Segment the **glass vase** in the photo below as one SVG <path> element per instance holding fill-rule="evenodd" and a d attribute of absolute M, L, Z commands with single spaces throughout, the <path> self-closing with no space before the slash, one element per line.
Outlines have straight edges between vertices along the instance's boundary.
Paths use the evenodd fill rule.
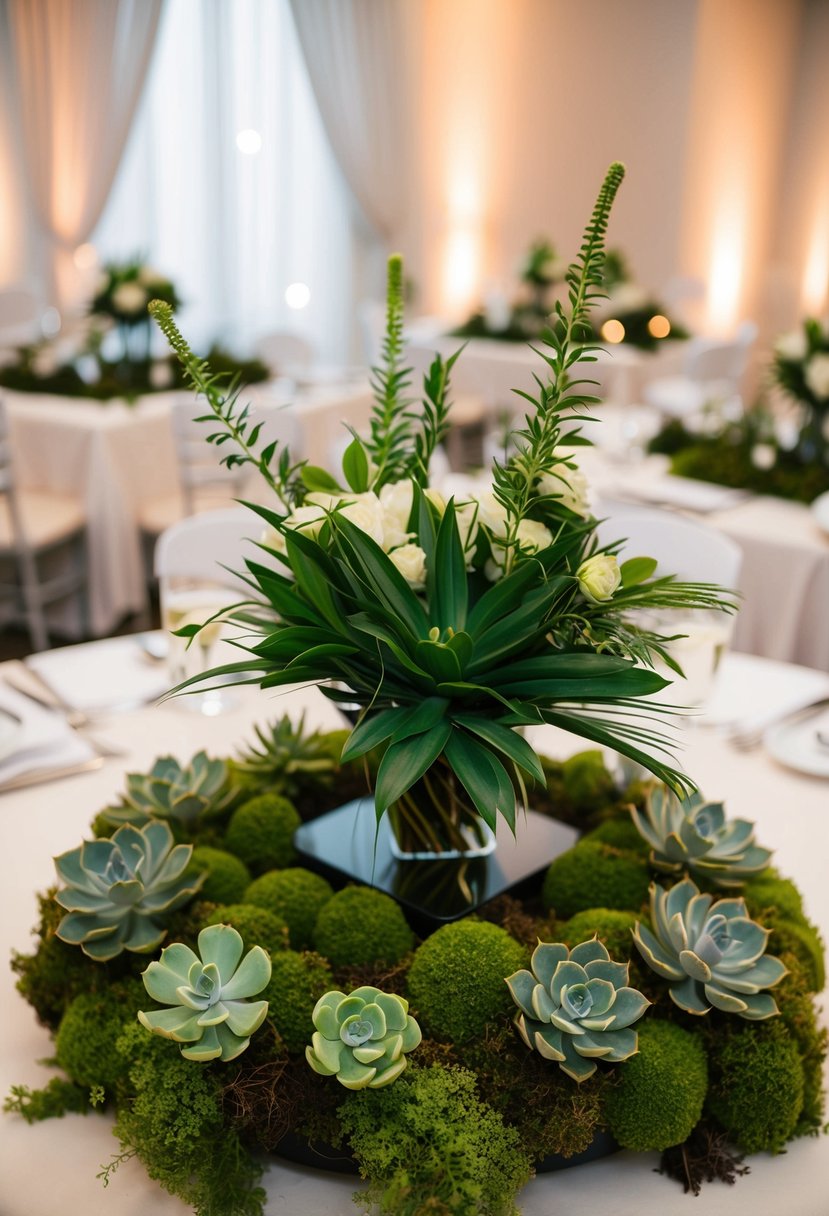
<path fill-rule="evenodd" d="M 488 856 L 496 847 L 495 835 L 477 812 L 466 791 L 442 755 L 419 780 L 387 810 L 388 820 L 391 829 L 390 848 L 396 859 L 403 861 L 470 859 Z"/>

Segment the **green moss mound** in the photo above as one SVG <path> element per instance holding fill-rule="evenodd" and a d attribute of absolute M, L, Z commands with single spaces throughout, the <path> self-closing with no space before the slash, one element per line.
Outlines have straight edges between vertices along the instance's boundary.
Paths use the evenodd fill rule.
<path fill-rule="evenodd" d="M 225 834 L 225 847 L 238 857 L 257 875 L 272 869 L 290 866 L 296 857 L 293 841 L 294 832 L 301 822 L 295 807 L 286 798 L 273 794 L 263 794 L 244 803 L 232 815 Z"/>
<path fill-rule="evenodd" d="M 829 1040 L 829 1031 L 820 1025 L 814 1001 L 810 995 L 802 970 L 796 960 L 788 960 L 792 970 L 775 991 L 775 998 L 779 1007 L 782 1023 L 797 1045 L 803 1072 L 803 1104 L 795 1135 L 816 1134 L 821 1131 L 825 1120 L 825 1095 L 823 1089 L 823 1068 Z"/>
<path fill-rule="evenodd" d="M 601 843 L 615 848 L 644 856 L 648 854 L 648 847 L 641 837 L 632 820 L 627 817 L 616 817 L 606 820 L 586 835 L 580 843 L 591 842 Z"/>
<path fill-rule="evenodd" d="M 822 991 L 826 983 L 825 960 L 823 942 L 817 930 L 807 922 L 788 921 L 775 916 L 766 915 L 763 922 L 766 927 L 772 930 L 768 948 L 770 953 L 780 955 L 791 953 L 796 957 L 803 970 L 803 976 L 809 991 L 817 993 Z"/>
<path fill-rule="evenodd" d="M 565 791 L 572 802 L 585 812 L 595 811 L 613 801 L 616 794 L 615 783 L 605 766 L 602 752 L 597 749 L 590 749 L 576 754 L 563 761 L 561 772 Z"/>
<path fill-rule="evenodd" d="M 503 1123 L 501 1116 L 478 1097 L 474 1074 L 459 1068 L 435 1066 L 423 1069 L 412 1066 L 391 1086 L 350 1095 L 338 1112 L 360 1167 L 370 1180 L 368 1190 L 354 1197 L 361 1206 L 391 1216 L 419 1216 L 428 1212 L 448 1216 L 515 1216 L 515 1196 L 531 1175 L 531 1165 L 517 1132 Z"/>
<path fill-rule="evenodd" d="M 417 949 L 408 976 L 409 995 L 425 1027 L 435 1036 L 451 1041 L 462 1042 L 482 1033 L 487 1022 L 509 1015 L 513 1007 L 505 978 L 527 964 L 527 951 L 500 927 L 490 923 L 468 919 L 443 926 Z"/>
<path fill-rule="evenodd" d="M 221 905 L 210 914 L 205 923 L 209 925 L 222 923 L 231 925 L 241 934 L 246 950 L 257 944 L 272 955 L 287 949 L 289 942 L 289 933 L 287 924 L 284 919 L 262 907 L 247 903 L 239 903 L 227 905 Z"/>
<path fill-rule="evenodd" d="M 314 934 L 314 942 L 317 950 L 328 958 L 335 967 L 376 963 L 396 963 L 414 946 L 414 934 L 408 925 L 398 904 L 388 895 L 373 889 L 354 886 L 340 891 L 323 907 L 317 919 Z"/>
<path fill-rule="evenodd" d="M 288 950 L 273 957 L 271 979 L 261 998 L 269 1001 L 268 1019 L 278 1032 L 289 1051 L 299 1053 L 310 1043 L 314 1028 L 311 1016 L 318 999 L 334 987 L 331 972 L 325 960 L 313 953 Z"/>
<path fill-rule="evenodd" d="M 134 1021 L 138 1010 L 153 1004 L 138 980 L 116 985 L 107 993 L 82 992 L 69 1005 L 61 1021 L 55 1040 L 55 1054 L 60 1066 L 77 1084 L 88 1087 L 99 1085 L 110 1091 L 125 1073 L 124 1061 L 116 1051 L 116 1043 L 126 1024 Z"/>
<path fill-rule="evenodd" d="M 617 1067 L 620 1076 L 619 1083 L 608 1091 L 605 1112 L 610 1130 L 622 1147 L 638 1151 L 662 1150 L 685 1141 L 701 1117 L 708 1083 L 708 1072 L 705 1048 L 699 1036 L 673 1023 L 652 1019 L 643 1021 L 639 1029 L 639 1053 Z"/>
<path fill-rule="evenodd" d="M 789 880 L 781 877 L 773 869 L 769 869 L 761 875 L 747 882 L 742 891 L 749 911 L 753 918 L 762 916 L 763 912 L 773 909 L 783 918 L 794 921 L 805 922 L 802 896 L 795 884 Z"/>
<path fill-rule="evenodd" d="M 254 880 L 245 894 L 245 901 L 267 909 L 284 920 L 288 926 L 291 948 L 302 949 L 312 946 L 314 928 L 319 914 L 323 907 L 333 895 L 333 889 L 325 879 L 303 868 L 296 867 L 282 870 L 273 870 Z"/>
<path fill-rule="evenodd" d="M 634 954 L 631 931 L 637 920 L 637 916 L 633 913 L 617 909 L 601 908 L 591 908 L 578 913 L 561 927 L 563 941 L 572 948 L 596 935 L 605 946 L 613 959 L 620 962 L 628 961 Z"/>
<path fill-rule="evenodd" d="M 643 859 L 625 850 L 617 849 L 598 841 L 583 840 L 555 859 L 550 866 L 543 882 L 542 901 L 545 908 L 554 910 L 559 917 L 567 919 L 586 909 L 599 906 L 615 909 L 635 910 L 647 901 L 650 881 L 649 869 Z"/>
<path fill-rule="evenodd" d="M 775 1019 L 766 1024 L 743 1026 L 713 1038 L 709 1047 L 712 1070 L 712 1084 L 706 1108 L 740 1148 L 749 1153 L 781 1151 L 795 1131 L 802 1111 L 804 1098 L 804 1075 L 797 1044 L 780 1021 Z"/>
<path fill-rule="evenodd" d="M 198 894 L 201 899 L 222 904 L 238 903 L 252 880 L 250 871 L 240 858 L 225 850 L 203 845 L 194 848 L 191 860 L 191 866 L 194 871 L 207 871 L 207 876 Z"/>

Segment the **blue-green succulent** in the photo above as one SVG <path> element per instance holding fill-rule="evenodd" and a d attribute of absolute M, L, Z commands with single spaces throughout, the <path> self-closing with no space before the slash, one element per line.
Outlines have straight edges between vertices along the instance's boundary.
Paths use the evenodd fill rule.
<path fill-rule="evenodd" d="M 56 931 L 58 937 L 67 943 L 79 945 L 90 958 L 103 962 L 113 959 L 124 950 L 146 954 L 156 949 L 167 933 L 160 918 L 189 902 L 202 885 L 206 874 L 187 873 L 192 851 L 192 845 L 175 845 L 171 828 L 164 822 L 152 821 L 142 827 L 123 825 L 111 838 L 88 841 L 54 859 L 57 873 L 66 886 L 58 891 L 55 901 L 67 911 Z"/>
<path fill-rule="evenodd" d="M 342 1085 L 352 1090 L 383 1087 L 396 1079 L 407 1067 L 406 1053 L 411 1052 L 421 1042 L 421 1031 L 415 1019 L 408 1014 L 408 1002 L 400 996 L 383 992 L 372 986 L 363 986 L 346 995 L 340 991 L 326 992 L 317 1003 L 311 1016 L 315 1028 L 311 1046 L 306 1048 L 306 1058 L 313 1071 L 325 1076 L 335 1075 Z"/>
<path fill-rule="evenodd" d="M 750 919 L 743 898 L 728 898 L 713 902 L 713 896 L 701 893 L 692 881 L 686 878 L 667 891 L 652 883 L 650 890 L 650 908 L 653 931 L 637 922 L 633 934 L 636 947 L 649 967 L 670 982 L 669 995 L 676 1005 L 690 1014 L 705 1015 L 712 1007 L 750 1020 L 763 1020 L 779 1012 L 773 997 L 763 990 L 773 987 L 788 973 L 784 965 L 778 958 L 765 954 L 769 931 Z"/>
<path fill-rule="evenodd" d="M 203 750 L 193 756 L 188 764 L 182 765 L 172 756 L 158 757 L 149 773 L 129 773 L 126 778 L 126 788 L 121 806 L 106 808 L 100 817 L 111 824 L 129 823 L 140 826 L 151 818 L 164 819 L 189 824 L 207 812 L 219 812 L 228 806 L 234 794 L 229 784 L 227 764 L 222 760 L 209 758 Z"/>
<path fill-rule="evenodd" d="M 650 863 L 660 871 L 677 875 L 687 870 L 718 887 L 738 887 L 767 868 L 772 853 L 754 843 L 754 824 L 744 819 L 726 820 L 723 803 L 708 802 L 697 790 L 682 800 L 661 783 L 651 790 L 643 811 L 631 806 L 632 819 L 641 836 L 651 847 Z"/>
<path fill-rule="evenodd" d="M 160 960 L 152 961 L 142 975 L 147 994 L 158 1002 L 172 1007 L 164 1010 L 138 1013 L 138 1019 L 146 1029 L 180 1044 L 181 1054 L 187 1059 L 204 1062 L 216 1059 L 230 1061 L 247 1049 L 252 1033 L 264 1022 L 268 1009 L 268 1000 L 252 1001 L 247 999 L 262 992 L 270 980 L 272 966 L 268 955 L 260 946 L 253 946 L 242 960 L 244 945 L 240 934 L 229 925 L 219 924 L 202 929 L 198 937 L 198 955 L 184 943 L 173 943 L 162 951 Z"/>
<path fill-rule="evenodd" d="M 595 1072 L 597 1058 L 612 1063 L 624 1061 L 638 1051 L 638 1035 L 631 1027 L 642 1015 L 650 1003 L 639 991 L 628 986 L 628 964 L 612 961 L 604 945 L 595 939 L 578 944 L 571 952 L 565 944 L 539 942 L 530 960 L 531 970 L 519 970 L 505 980 L 519 1009 L 515 1023 L 525 1043 L 546 1058 L 557 1062 L 565 1073 L 578 1082 L 584 1081 Z"/>

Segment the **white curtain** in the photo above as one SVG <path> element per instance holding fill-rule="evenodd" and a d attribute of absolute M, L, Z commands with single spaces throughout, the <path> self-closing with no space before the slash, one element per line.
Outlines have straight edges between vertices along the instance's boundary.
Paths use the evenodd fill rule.
<path fill-rule="evenodd" d="M 287 329 L 309 339 L 319 359 L 344 363 L 355 356 L 353 284 L 363 246 L 372 245 L 330 149 L 311 90 L 287 0 L 166 0 L 154 61 L 121 171 L 93 241 L 102 259 L 144 256 L 174 280 L 184 301 L 181 324 L 192 342 L 203 347 L 216 339 L 240 353 L 251 350 L 260 334 Z M 310 288 L 307 306 L 293 311 L 284 299 L 287 286 L 299 282 Z M 261 140 L 258 152 L 239 151 L 256 143 L 251 131 Z"/>
<path fill-rule="evenodd" d="M 144 81 L 156 33 L 162 0 L 8 0 L 7 9 L 10 54 L 14 71 L 13 94 L 22 132 L 31 196 L 47 237 L 52 241 L 50 274 L 60 297 L 72 293 L 72 250 L 88 239 L 109 194 Z"/>
<path fill-rule="evenodd" d="M 291 6 L 313 88 L 330 142 L 346 178 L 366 216 L 379 235 L 387 240 L 398 231 L 406 206 L 409 185 L 406 179 L 412 136 L 409 56 L 412 38 L 410 0 L 291 0 Z"/>

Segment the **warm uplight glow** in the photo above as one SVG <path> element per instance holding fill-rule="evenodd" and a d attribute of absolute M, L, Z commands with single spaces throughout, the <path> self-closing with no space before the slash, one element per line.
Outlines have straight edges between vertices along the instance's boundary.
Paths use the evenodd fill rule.
<path fill-rule="evenodd" d="M 289 308 L 296 310 L 304 309 L 309 303 L 311 294 L 309 287 L 305 284 L 301 282 L 294 282 L 287 287 L 285 293 L 285 301 Z"/>
<path fill-rule="evenodd" d="M 248 128 L 238 132 L 235 140 L 237 148 L 243 155 L 255 155 L 259 153 L 262 147 L 262 136 L 256 129 Z"/>
<path fill-rule="evenodd" d="M 746 233 L 745 214 L 741 209 L 739 200 L 735 196 L 728 206 L 722 206 L 717 217 L 712 244 L 707 308 L 710 326 L 714 333 L 728 333 L 737 322 L 743 279 Z"/>
<path fill-rule="evenodd" d="M 801 287 L 801 310 L 804 316 L 821 316 L 826 310 L 829 293 L 829 226 L 826 221 L 829 203 L 817 212 L 810 239 Z"/>
<path fill-rule="evenodd" d="M 468 308 L 474 300 L 477 287 L 480 278 L 481 260 L 480 234 L 476 227 L 471 225 L 456 225 L 449 233 L 446 241 L 443 271 L 443 298 L 450 315 L 454 315 Z"/>
<path fill-rule="evenodd" d="M 625 329 L 623 324 L 617 319 L 609 319 L 601 326 L 601 335 L 604 340 L 612 344 L 617 344 L 623 342 L 625 335 Z"/>
<path fill-rule="evenodd" d="M 94 246 L 90 243 L 84 243 L 76 247 L 73 254 L 73 262 L 76 268 L 80 270 L 90 269 L 94 267 L 98 264 L 98 253 Z"/>
<path fill-rule="evenodd" d="M 661 339 L 665 338 L 671 333 L 671 326 L 668 318 L 660 314 L 655 314 L 649 321 L 647 327 L 649 332 L 654 338 Z"/>

